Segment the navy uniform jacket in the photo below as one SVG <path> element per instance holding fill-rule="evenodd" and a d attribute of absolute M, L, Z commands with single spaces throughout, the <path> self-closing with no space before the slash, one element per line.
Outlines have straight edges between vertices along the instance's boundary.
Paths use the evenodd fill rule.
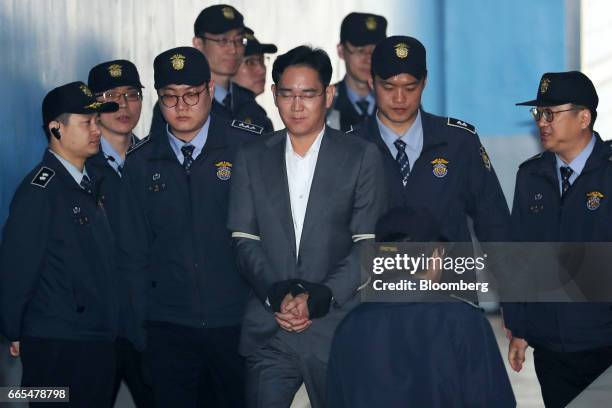
<path fill-rule="evenodd" d="M 328 120 L 333 121 L 332 117 L 335 115 L 339 115 L 339 128 L 338 129 L 345 132 L 356 126 L 364 121 L 364 119 L 360 113 L 355 109 L 348 96 L 345 81 L 343 80 L 335 84 L 336 92 L 333 105 L 332 106 L 328 113 Z M 338 125 L 333 123 L 328 123 L 329 126 L 337 127 Z M 372 117 L 375 115 L 376 109 L 373 110 L 374 114 L 367 116 Z"/>
<path fill-rule="evenodd" d="M 482 146 L 473 126 L 459 120 L 432 115 L 421 110 L 423 133 L 423 147 L 421 155 L 413 165 L 406 188 L 402 183 L 398 164 L 381 137 L 375 116 L 368 120 L 354 133 L 377 144 L 384 156 L 385 176 L 388 186 L 390 208 L 402 206 L 424 207 L 430 210 L 437 219 L 442 229 L 442 235 L 451 242 L 467 242 L 471 240 L 468 225 L 468 216 L 472 217 L 476 235 L 480 241 L 503 242 L 507 240 L 509 212 L 507 204 L 496 175 L 486 152 Z"/>
<path fill-rule="evenodd" d="M 232 109 L 230 110 L 213 98 L 212 108 L 211 113 L 218 117 L 224 117 L 224 120 L 229 121 L 236 120 L 255 125 L 262 128 L 264 133 L 273 132 L 273 126 L 265 111 L 257 102 L 253 92 L 234 83 L 231 83 L 232 99 Z M 164 130 L 166 123 L 161 113 L 158 103 L 154 105 L 153 116 L 150 131 L 153 134 Z"/>
<path fill-rule="evenodd" d="M 230 234 L 226 227 L 229 188 L 236 149 L 244 141 L 258 136 L 248 131 L 236 129 L 212 115 L 206 143 L 202 151 L 194 161 L 188 176 L 171 148 L 167 134 L 154 134 L 138 143 L 128 153 L 123 174 L 125 193 L 122 198 L 120 227 L 121 271 L 129 277 L 134 292 L 132 296 L 139 323 L 150 321 L 161 321 L 193 327 L 220 327 L 240 324 L 247 293 L 247 287 L 237 272 L 231 248 Z M 140 337 L 138 346 L 142 346 L 144 339 Z"/>
<path fill-rule="evenodd" d="M 10 341 L 17 341 L 24 337 L 37 337 L 80 340 L 114 339 L 117 329 L 117 312 L 116 289 L 118 285 L 114 267 L 113 238 L 97 188 L 90 194 L 81 188 L 64 167 L 51 152 L 46 151 L 41 163 L 28 174 L 16 191 L 4 229 L 0 255 L 0 330 Z M 95 179 L 95 174 L 88 170 L 89 176 Z"/>
<path fill-rule="evenodd" d="M 612 242 L 612 205 L 609 201 L 612 196 L 612 144 L 605 142 L 596 134 L 596 142 L 583 170 L 562 199 L 556 169 L 555 154 L 548 152 L 541 153 L 521 164 L 517 173 L 512 218 L 512 235 L 515 240 L 526 242 Z M 612 305 L 608 303 L 586 303 L 532 303 L 504 306 L 504 315 L 507 325 L 517 337 L 525 338 L 530 345 L 560 352 L 571 352 L 612 346 Z M 602 197 L 588 207 L 589 193 L 600 192 Z"/>

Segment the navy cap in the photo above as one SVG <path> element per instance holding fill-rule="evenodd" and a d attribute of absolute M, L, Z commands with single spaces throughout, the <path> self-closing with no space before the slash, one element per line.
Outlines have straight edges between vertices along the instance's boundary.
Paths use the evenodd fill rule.
<path fill-rule="evenodd" d="M 213 5 L 202 10 L 196 19 L 194 25 L 194 32 L 195 36 L 201 36 L 205 33 L 217 34 L 221 34 L 236 28 L 244 28 L 244 20 L 243 16 L 240 12 L 230 5 L 221 4 L 219 5 Z"/>
<path fill-rule="evenodd" d="M 342 22 L 340 33 L 340 41 L 343 43 L 347 41 L 356 46 L 360 46 L 372 44 L 377 44 L 386 37 L 387 20 L 383 16 L 372 14 L 354 12 L 347 15 Z"/>
<path fill-rule="evenodd" d="M 254 35 L 254 31 L 247 27 L 245 27 L 245 36 L 247 40 L 247 44 L 245 50 L 244 56 L 256 55 L 268 53 L 276 53 L 278 50 L 276 45 L 272 44 L 260 43 Z"/>
<path fill-rule="evenodd" d="M 85 83 L 78 81 L 63 85 L 52 90 L 44 97 L 42 104 L 42 111 L 43 123 L 45 126 L 62 114 L 67 113 L 81 114 L 104 113 L 118 111 L 119 105 L 114 102 L 108 102 L 104 103 L 97 101 L 92 92 Z"/>
<path fill-rule="evenodd" d="M 93 93 L 100 93 L 116 87 L 125 86 L 131 86 L 135 88 L 144 88 L 140 81 L 140 78 L 136 67 L 132 62 L 125 60 L 113 60 L 96 65 L 90 70 L 88 78 L 88 85 Z"/>
<path fill-rule="evenodd" d="M 544 107 L 562 105 L 568 103 L 584 106 L 588 108 L 592 111 L 596 111 L 598 104 L 598 95 L 592 82 L 584 73 L 577 71 L 571 71 L 569 72 L 545 73 L 541 78 L 536 99 L 516 104 L 526 106 L 540 106 Z"/>
<path fill-rule="evenodd" d="M 178 47 L 166 51 L 158 55 L 154 61 L 154 86 L 156 90 L 172 84 L 197 86 L 209 81 L 211 77 L 209 65 L 204 55 L 198 49 L 191 47 Z"/>
<path fill-rule="evenodd" d="M 413 75 L 418 81 L 427 75 L 426 60 L 426 50 L 422 43 L 413 37 L 403 36 L 393 36 L 385 39 L 377 45 L 372 55 L 371 66 L 372 74 L 377 75 L 383 79 L 387 79 L 393 76 L 405 73 Z"/>
<path fill-rule="evenodd" d="M 443 236 L 438 222 L 432 213 L 426 208 L 401 207 L 397 207 L 388 211 L 380 217 L 376 224 L 375 231 L 376 241 L 381 242 L 417 242 L 421 243 L 430 242 L 444 242 L 448 240 Z"/>

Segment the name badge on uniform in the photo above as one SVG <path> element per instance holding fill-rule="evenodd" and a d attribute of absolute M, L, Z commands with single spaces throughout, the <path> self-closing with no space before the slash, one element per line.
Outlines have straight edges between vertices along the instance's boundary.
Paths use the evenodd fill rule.
<path fill-rule="evenodd" d="M 587 198 L 586 205 L 589 210 L 593 211 L 597 210 L 600 206 L 601 202 L 601 199 L 605 197 L 601 192 L 597 191 L 593 191 L 586 194 Z"/>
<path fill-rule="evenodd" d="M 435 177 L 439 178 L 443 178 L 447 175 L 448 171 L 448 167 L 449 161 L 443 158 L 437 158 L 430 162 L 433 166 L 432 171 Z"/>
<path fill-rule="evenodd" d="M 232 162 L 222 161 L 221 162 L 215 163 L 216 170 L 216 174 L 219 179 L 223 181 L 229 180 L 231 176 Z"/>

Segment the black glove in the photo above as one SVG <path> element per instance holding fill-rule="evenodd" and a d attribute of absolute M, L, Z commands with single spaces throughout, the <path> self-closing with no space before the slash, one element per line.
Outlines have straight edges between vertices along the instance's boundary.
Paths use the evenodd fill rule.
<path fill-rule="evenodd" d="M 332 300 L 332 292 L 330 288 L 325 285 L 302 281 L 301 283 L 309 295 L 308 302 L 309 318 L 312 319 L 324 317 L 329 311 Z"/>
<path fill-rule="evenodd" d="M 282 302 L 286 295 L 290 293 L 294 296 L 301 293 L 305 293 L 305 289 L 302 285 L 302 281 L 298 279 L 289 279 L 291 280 L 280 281 L 273 284 L 270 289 L 268 295 L 268 300 L 270 304 L 271 309 L 275 312 L 280 312 L 280 306 Z"/>

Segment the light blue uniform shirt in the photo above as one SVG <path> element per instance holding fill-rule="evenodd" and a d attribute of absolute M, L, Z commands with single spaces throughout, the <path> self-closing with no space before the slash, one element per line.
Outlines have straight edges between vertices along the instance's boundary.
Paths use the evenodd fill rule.
<path fill-rule="evenodd" d="M 219 103 L 224 106 L 225 106 L 223 102 L 226 96 L 229 92 L 229 91 L 220 85 L 219 84 L 215 84 L 214 93 L 214 99 Z M 229 82 L 231 88 L 231 81 L 230 83 Z"/>
<path fill-rule="evenodd" d="M 388 148 L 393 158 L 396 158 L 398 151 L 394 143 L 397 139 L 400 139 L 407 144 L 405 150 L 409 160 L 410 168 L 413 168 L 414 164 L 421 154 L 423 146 L 423 131 L 420 111 L 419 109 L 416 119 L 409 129 L 402 135 L 398 135 L 392 130 L 384 125 L 380 120 L 377 114 L 376 118 L 382 139 Z"/>
<path fill-rule="evenodd" d="M 102 152 L 107 160 L 108 164 L 112 167 L 119 176 L 121 176 L 121 171 L 118 169 L 123 167 L 124 161 L 121 156 L 106 139 L 102 135 L 101 140 L 101 146 Z"/>
<path fill-rule="evenodd" d="M 190 142 L 186 143 L 181 140 L 172 134 L 169 129 L 168 124 L 166 128 L 167 134 L 169 139 L 170 145 L 178 160 L 183 165 L 184 157 L 181 148 L 186 145 L 192 145 L 195 147 L 192 154 L 192 158 L 195 160 L 199 155 L 202 151 L 207 139 L 210 122 L 210 114 L 208 119 L 200 130 L 194 138 Z"/>
<path fill-rule="evenodd" d="M 564 166 L 569 166 L 573 171 L 573 172 L 569 179 L 570 185 L 573 185 L 574 182 L 583 170 L 587 160 L 591 154 L 593 150 L 595 143 L 596 139 L 593 135 L 589 143 L 579 154 L 571 163 L 566 163 L 555 153 L 556 161 L 556 168 L 559 184 L 559 190 L 562 195 L 562 178 L 560 168 Z"/>
<path fill-rule="evenodd" d="M 52 150 L 50 148 L 49 150 L 60 162 L 80 187 L 80 185 L 84 175 L 86 175 L 91 180 L 84 165 L 83 172 L 80 171 L 71 163 Z"/>
<path fill-rule="evenodd" d="M 357 104 L 357 101 L 363 99 L 367 100 L 369 104 L 368 109 L 368 115 L 372 115 L 376 106 L 375 102 L 375 98 L 373 93 L 369 93 L 365 98 L 359 95 L 350 87 L 346 81 L 345 82 L 348 98 L 358 113 L 363 114 L 363 113 Z"/>

